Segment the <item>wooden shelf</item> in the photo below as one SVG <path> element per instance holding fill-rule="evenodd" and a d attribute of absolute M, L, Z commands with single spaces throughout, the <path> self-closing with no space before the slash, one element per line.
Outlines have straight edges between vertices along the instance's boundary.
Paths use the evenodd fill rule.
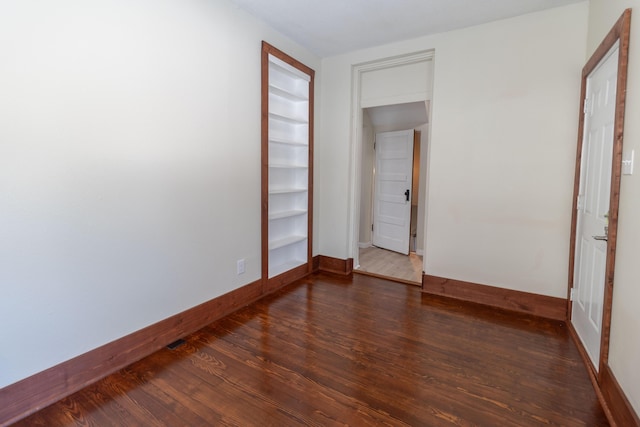
<path fill-rule="evenodd" d="M 308 165 L 300 165 L 280 164 L 270 164 L 269 166 L 270 168 L 283 169 L 308 169 Z"/>
<path fill-rule="evenodd" d="M 304 118 L 300 118 L 292 117 L 272 112 L 269 113 L 269 118 L 274 120 L 278 120 L 284 122 L 292 124 L 302 125 L 304 124 L 308 124 L 308 119 Z"/>
<path fill-rule="evenodd" d="M 269 194 L 279 194 L 298 193 L 304 193 L 308 191 L 307 189 L 295 188 L 283 188 L 281 189 L 269 189 Z"/>
<path fill-rule="evenodd" d="M 299 70 L 293 67 L 279 58 L 275 56 L 271 55 L 269 59 L 269 68 L 275 70 L 288 76 L 294 80 L 302 80 L 308 82 L 310 81 L 310 76 L 304 71 Z"/>
<path fill-rule="evenodd" d="M 283 97 L 295 102 L 304 102 L 308 101 L 308 96 L 298 94 L 285 88 L 279 87 L 270 83 L 269 88 L 269 92 L 275 95 Z"/>
<path fill-rule="evenodd" d="M 299 146 L 307 146 L 309 145 L 305 142 L 298 141 L 285 139 L 284 138 L 270 137 L 268 141 L 269 143 L 286 145 Z"/>
<path fill-rule="evenodd" d="M 303 241 L 307 239 L 307 236 L 293 235 L 287 237 L 271 241 L 269 241 L 269 249 L 270 251 L 294 244 Z"/>
<path fill-rule="evenodd" d="M 270 270 L 269 277 L 273 277 L 297 267 L 298 267 L 307 263 L 307 259 L 303 260 L 295 259 L 294 260 L 290 260 L 281 264 L 275 265 L 270 266 Z"/>
<path fill-rule="evenodd" d="M 297 276 L 311 271 L 311 244 L 312 222 L 311 205 L 313 198 L 313 141 L 313 121 L 312 114 L 314 106 L 313 87 L 314 71 L 263 41 L 262 71 L 263 75 L 262 98 L 262 208 L 262 277 L 267 279 L 267 286 L 281 286 L 283 278 Z M 291 276 L 284 274 L 292 270 L 298 272 Z M 270 280 L 278 275 L 278 280 Z"/>
<path fill-rule="evenodd" d="M 270 213 L 269 215 L 269 219 L 270 221 L 280 219 L 289 218 L 306 214 L 308 212 L 305 210 L 288 210 L 290 211 L 285 211 Z"/>

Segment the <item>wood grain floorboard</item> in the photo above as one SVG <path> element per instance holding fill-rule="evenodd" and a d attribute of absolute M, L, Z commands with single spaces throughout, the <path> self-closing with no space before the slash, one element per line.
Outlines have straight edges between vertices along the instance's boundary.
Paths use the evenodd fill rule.
<path fill-rule="evenodd" d="M 362 275 L 348 278 L 319 274 L 297 282 L 218 321 L 185 338 L 186 343 L 173 350 L 164 349 L 17 423 L 16 426 L 300 426 L 608 426 L 607 420 L 589 380 L 587 372 L 564 323 L 424 294 L 420 289 Z"/>
<path fill-rule="evenodd" d="M 359 268 L 355 270 L 357 272 L 398 279 L 414 284 L 421 285 L 422 281 L 423 262 L 422 257 L 412 253 L 404 255 L 389 250 L 373 247 L 363 248 L 359 249 Z"/>

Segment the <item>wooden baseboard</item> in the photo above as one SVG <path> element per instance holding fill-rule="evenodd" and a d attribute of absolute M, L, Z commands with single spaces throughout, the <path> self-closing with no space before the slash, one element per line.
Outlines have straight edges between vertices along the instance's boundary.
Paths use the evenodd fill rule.
<path fill-rule="evenodd" d="M 0 426 L 8 425 L 33 413 L 75 392 L 98 380 L 151 354 L 161 348 L 260 298 L 263 294 L 261 279 L 140 330 L 15 383 L 0 389 Z"/>
<path fill-rule="evenodd" d="M 382 279 L 403 284 L 414 286 L 421 286 L 420 282 L 416 282 L 404 279 L 394 277 L 386 276 L 379 274 L 361 270 L 355 269 L 353 273 Z"/>
<path fill-rule="evenodd" d="M 422 281 L 422 292 L 481 304 L 556 320 L 567 320 L 567 301 L 564 299 L 519 291 L 501 288 L 423 274 Z"/>
<path fill-rule="evenodd" d="M 322 255 L 319 255 L 313 258 L 314 271 L 318 271 L 331 273 L 343 275 L 349 275 L 353 273 L 353 258 L 344 259 L 340 259 Z"/>
<path fill-rule="evenodd" d="M 590 377 L 594 389 L 611 425 L 613 426 L 636 427 L 640 427 L 640 419 L 630 403 L 615 377 L 609 365 L 605 363 L 602 370 L 599 374 L 596 372 L 583 344 L 571 322 L 567 321 L 568 329 L 573 340 L 581 356 Z"/>
<path fill-rule="evenodd" d="M 615 427 L 614 419 L 609 406 L 603 395 L 597 378 L 597 374 L 589 357 L 569 318 L 567 324 L 568 330 L 574 343 L 579 351 L 581 358 L 586 369 L 593 387 L 610 424 Z"/>
<path fill-rule="evenodd" d="M 285 272 L 277 276 L 272 277 L 267 280 L 263 290 L 265 294 L 273 292 L 278 289 L 282 287 L 306 276 L 310 273 L 308 264 L 304 264 L 299 266 Z"/>
<path fill-rule="evenodd" d="M 610 368 L 609 364 L 604 364 L 600 377 L 600 388 L 605 401 L 611 412 L 613 419 L 618 426 L 633 427 L 640 427 L 640 419 L 628 400 Z"/>

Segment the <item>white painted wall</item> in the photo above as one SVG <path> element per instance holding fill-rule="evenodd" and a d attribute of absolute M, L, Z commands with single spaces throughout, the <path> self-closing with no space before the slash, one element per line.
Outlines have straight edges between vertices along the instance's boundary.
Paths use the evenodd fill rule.
<path fill-rule="evenodd" d="M 0 383 L 2 387 L 260 278 L 260 43 L 263 38 L 318 70 L 321 61 L 227 2 L 219 0 L 116 0 L 107 2 L 10 0 L 0 3 L 0 265 Z M 236 259 L 246 258 L 246 274 L 236 277 Z"/>
<path fill-rule="evenodd" d="M 432 127 L 430 145 L 425 266 L 428 274 L 565 298 L 568 260 L 568 248 L 580 74 L 584 59 L 588 6 L 585 2 L 457 31 L 430 36 L 323 59 L 322 113 L 323 123 L 323 146 L 316 150 L 322 191 L 318 196 L 321 216 L 319 251 L 325 255 L 346 258 L 352 255 L 348 240 L 350 151 L 351 65 L 435 48 Z"/>
<path fill-rule="evenodd" d="M 420 182 L 418 192 L 418 211 L 416 245 L 416 253 L 420 255 L 424 255 L 425 229 L 426 206 L 428 182 L 427 182 L 429 150 L 429 124 L 425 124 L 416 129 L 421 132 L 420 151 Z"/>
<path fill-rule="evenodd" d="M 636 161 L 634 176 L 622 176 L 621 187 L 617 249 L 613 300 L 609 364 L 615 376 L 636 412 L 640 415 L 640 372 L 637 365 L 640 358 L 640 311 L 637 306 L 640 299 L 640 287 L 637 282 L 640 275 L 640 265 L 637 260 L 640 249 L 640 180 L 640 170 Z M 636 160 L 640 154 L 640 89 L 640 22 L 637 17 L 640 10 L 640 0 L 590 0 L 587 58 L 590 56 L 626 8 L 633 8 L 629 57 L 623 156 L 627 156 L 631 150 L 635 150 Z"/>
<path fill-rule="evenodd" d="M 372 219 L 373 177 L 373 173 L 375 161 L 374 143 L 375 137 L 375 132 L 367 111 L 363 110 L 362 146 L 361 157 L 361 180 L 360 203 L 359 246 L 364 247 L 369 247 L 372 243 L 372 233 L 371 229 Z"/>
<path fill-rule="evenodd" d="M 363 72 L 361 80 L 361 107 L 365 108 L 378 106 L 391 105 L 422 101 L 431 99 L 431 87 L 432 61 L 423 61 L 414 63 Z"/>

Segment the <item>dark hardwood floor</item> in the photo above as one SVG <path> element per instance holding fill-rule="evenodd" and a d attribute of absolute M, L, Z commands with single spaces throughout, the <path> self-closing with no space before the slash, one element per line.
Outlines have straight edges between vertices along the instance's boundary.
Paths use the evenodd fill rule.
<path fill-rule="evenodd" d="M 608 426 L 579 354 L 563 322 L 545 320 L 422 294 L 419 289 L 357 274 L 352 279 L 321 275 L 303 280 L 234 313 L 187 337 L 186 343 L 173 350 L 164 349 L 19 422 L 15 426 L 202 426 L 231 425 L 236 426 L 341 425 L 444 426 L 448 425 L 511 426 L 547 425 L 566 426 Z"/>

